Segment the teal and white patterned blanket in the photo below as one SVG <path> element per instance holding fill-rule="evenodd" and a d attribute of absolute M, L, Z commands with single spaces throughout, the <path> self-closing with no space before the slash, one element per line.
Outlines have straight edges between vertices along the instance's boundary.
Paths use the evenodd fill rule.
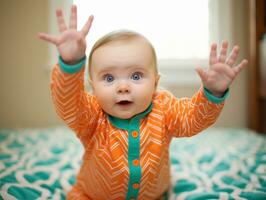
<path fill-rule="evenodd" d="M 172 182 L 173 188 L 169 198 L 171 199 L 199 200 L 212 199 L 243 199 L 266 200 L 266 135 L 259 135 L 249 130 L 241 129 L 208 129 L 200 134 L 191 138 L 180 138 L 172 140 L 170 152 L 172 167 Z M 57 128 L 41 129 L 24 129 L 20 130 L 8 129 L 0 129 L 0 200 L 13 200 L 17 199 L 22 200 L 49 199 L 58 200 L 65 199 L 66 193 L 75 181 L 75 176 L 79 169 L 83 150 L 81 145 L 73 133 L 68 128 L 62 127 Z"/>

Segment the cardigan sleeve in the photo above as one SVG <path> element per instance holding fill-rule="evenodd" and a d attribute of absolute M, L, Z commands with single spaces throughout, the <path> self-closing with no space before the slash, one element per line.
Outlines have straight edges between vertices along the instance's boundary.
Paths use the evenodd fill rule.
<path fill-rule="evenodd" d="M 221 112 L 224 105 L 224 101 L 218 102 L 220 103 L 215 103 L 208 98 L 205 91 L 201 87 L 193 96 L 192 98 L 182 98 L 178 99 L 168 92 L 164 92 L 163 102 L 165 117 L 166 129 L 170 137 L 189 137 L 194 135 L 200 132 L 210 126 L 216 121 L 218 117 Z"/>
<path fill-rule="evenodd" d="M 81 140 L 82 143 L 84 143 L 92 136 L 95 127 L 97 123 L 97 118 L 101 109 L 100 109 L 95 97 L 87 93 L 84 88 L 84 67 L 78 71 L 74 73 L 69 73 L 63 72 L 59 65 L 60 64 L 56 64 L 52 70 L 51 81 L 51 95 L 56 111 L 59 116 L 77 135 Z"/>

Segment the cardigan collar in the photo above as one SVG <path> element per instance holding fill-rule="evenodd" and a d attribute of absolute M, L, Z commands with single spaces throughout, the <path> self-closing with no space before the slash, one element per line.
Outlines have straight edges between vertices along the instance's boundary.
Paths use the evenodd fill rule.
<path fill-rule="evenodd" d="M 153 107 L 153 103 L 151 103 L 147 109 L 141 113 L 138 114 L 129 119 L 123 119 L 109 115 L 108 116 L 109 121 L 110 121 L 113 126 L 120 129 L 129 130 L 130 127 L 138 127 L 139 125 L 139 121 L 143 118 L 148 114 L 150 113 Z"/>

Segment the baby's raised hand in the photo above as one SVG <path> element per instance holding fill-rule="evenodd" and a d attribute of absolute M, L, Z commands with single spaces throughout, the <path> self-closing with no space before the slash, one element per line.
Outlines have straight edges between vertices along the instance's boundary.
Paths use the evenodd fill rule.
<path fill-rule="evenodd" d="M 228 57 L 226 55 L 228 47 L 228 42 L 224 41 L 223 40 L 222 45 L 222 46 L 219 57 L 217 59 L 217 45 L 218 44 L 214 43 L 211 45 L 211 49 L 209 61 L 209 68 L 205 70 L 205 69 L 198 67 L 197 66 L 196 70 L 200 77 L 202 81 L 204 87 L 209 90 L 212 94 L 218 97 L 221 97 L 232 82 L 242 69 L 247 65 L 248 61 L 244 59 L 241 63 L 236 66 L 232 66 L 236 63 L 237 57 L 239 53 L 239 47 L 235 45 Z"/>
<path fill-rule="evenodd" d="M 63 60 L 68 64 L 74 64 L 78 62 L 85 56 L 86 46 L 86 42 L 85 38 L 89 31 L 93 20 L 93 16 L 90 16 L 82 29 L 83 30 L 77 31 L 77 7 L 73 4 L 71 8 L 71 12 L 70 23 L 69 28 L 66 26 L 62 11 L 61 9 L 56 10 L 57 21 L 58 27 L 60 34 L 59 36 L 54 36 L 44 33 L 40 33 L 39 32 L 38 37 L 43 40 L 53 44 L 57 47 L 59 53 Z"/>

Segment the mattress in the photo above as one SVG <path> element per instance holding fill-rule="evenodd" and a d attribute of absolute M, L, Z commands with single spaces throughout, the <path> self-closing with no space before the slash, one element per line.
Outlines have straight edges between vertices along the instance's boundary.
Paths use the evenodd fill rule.
<path fill-rule="evenodd" d="M 169 195 L 169 199 L 201 200 L 210 199 L 243 199 L 266 200 L 266 135 L 259 134 L 247 129 L 213 128 L 204 131 L 198 135 L 190 138 L 174 138 L 170 147 L 171 171 L 171 181 L 172 189 Z M 0 129 L 0 199 L 19 199 L 23 200 L 44 199 L 65 199 L 67 192 L 75 182 L 75 178 L 80 166 L 83 151 L 82 146 L 71 130 L 66 127 L 55 127 L 57 128 L 35 129 Z"/>

